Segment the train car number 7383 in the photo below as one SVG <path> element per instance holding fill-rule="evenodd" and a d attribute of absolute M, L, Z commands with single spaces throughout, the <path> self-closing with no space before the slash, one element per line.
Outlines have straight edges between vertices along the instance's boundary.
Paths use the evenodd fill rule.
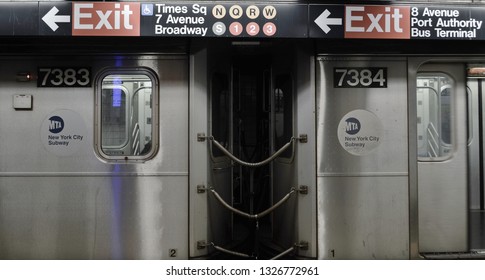
<path fill-rule="evenodd" d="M 39 67 L 37 75 L 37 87 L 90 87 L 92 82 L 91 81 L 91 72 L 90 68 L 86 67 Z"/>

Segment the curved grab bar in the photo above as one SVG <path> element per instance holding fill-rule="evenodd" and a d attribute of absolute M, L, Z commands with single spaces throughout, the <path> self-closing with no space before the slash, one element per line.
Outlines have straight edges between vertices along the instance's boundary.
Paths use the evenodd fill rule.
<path fill-rule="evenodd" d="M 269 208 L 265 210 L 260 213 L 252 215 L 235 208 L 231 206 L 226 202 L 223 199 L 212 187 L 209 189 L 214 196 L 223 206 L 236 214 L 237 214 L 244 217 L 252 219 L 256 219 L 256 220 L 265 216 L 269 214 L 285 202 L 290 198 L 292 194 L 296 192 L 296 188 L 291 188 L 291 191 L 285 195 L 282 199 Z"/>
<path fill-rule="evenodd" d="M 292 137 L 290 141 L 283 146 L 271 156 L 268 158 L 260 162 L 252 163 L 246 162 L 241 160 L 236 157 L 222 145 L 216 140 L 215 140 L 213 136 L 209 136 L 208 139 L 220 150 L 227 156 L 239 164 L 250 167 L 257 167 L 265 165 L 272 161 L 291 146 L 292 144 L 293 146 L 297 138 L 296 137 Z M 295 151 L 295 149 L 293 149 L 293 154 Z"/>

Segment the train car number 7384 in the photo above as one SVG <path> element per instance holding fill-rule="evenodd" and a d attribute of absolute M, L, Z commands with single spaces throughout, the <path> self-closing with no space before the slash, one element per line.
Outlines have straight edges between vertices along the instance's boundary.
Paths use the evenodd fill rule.
<path fill-rule="evenodd" d="M 354 88 L 352 87 L 361 88 L 387 88 L 387 68 L 377 67 L 354 67 L 352 68 L 334 68 L 334 88 Z"/>

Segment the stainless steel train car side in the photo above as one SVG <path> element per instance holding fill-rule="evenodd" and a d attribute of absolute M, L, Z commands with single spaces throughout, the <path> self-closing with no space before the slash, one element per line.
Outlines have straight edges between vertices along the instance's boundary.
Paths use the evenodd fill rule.
<path fill-rule="evenodd" d="M 0 61 L 0 259 L 160 259 L 219 258 L 399 259 L 454 253 L 470 254 L 484 249 L 482 228 L 473 226 L 483 217 L 483 159 L 482 68 L 478 57 L 428 57 L 417 55 L 330 55 L 316 50 L 312 44 L 288 40 L 238 42 L 229 40 L 209 42 L 194 40 L 189 51 L 170 54 L 130 54 L 126 51 L 116 55 L 85 51 L 74 55 L 1 55 Z"/>
<path fill-rule="evenodd" d="M 187 57 L 175 55 L 157 56 L 113 56 L 80 55 L 76 56 L 1 56 L 0 74 L 0 259 L 143 259 L 188 258 L 188 145 L 179 139 L 188 138 L 188 82 Z M 81 83 L 92 83 L 91 87 L 37 87 L 35 78 L 26 75 L 36 75 L 38 69 L 50 69 L 54 72 L 43 82 L 51 80 L 55 83 L 74 82 L 76 69 L 85 69 L 93 74 L 80 78 Z M 63 131 L 56 134 L 53 116 L 63 119 Z M 17 104 L 15 98 L 30 98 L 31 105 Z M 143 155 L 143 148 L 149 148 L 148 141 L 153 143 L 147 154 Z M 140 115 L 147 107 L 146 116 Z M 139 119 L 134 127 L 133 119 Z M 114 122 L 122 124 L 115 128 Z M 141 81 L 138 74 L 144 75 Z"/>
<path fill-rule="evenodd" d="M 360 259 L 377 258 L 404 259 L 409 258 L 408 167 L 407 116 L 407 107 L 402 105 L 407 103 L 407 81 L 401 77 L 406 77 L 406 60 L 397 58 L 355 58 L 351 59 L 320 57 L 317 61 L 317 100 L 318 105 L 317 124 L 317 170 L 319 245 L 319 258 L 353 258 Z M 347 87 L 338 84 L 347 82 L 342 75 L 336 85 L 333 77 L 341 71 L 346 71 L 353 75 L 362 75 L 366 69 L 377 69 L 369 78 L 373 80 L 380 70 L 387 72 L 387 85 L 382 84 L 371 87 Z"/>
<path fill-rule="evenodd" d="M 326 57 L 319 59 L 321 78 L 317 92 L 319 114 L 317 143 L 323 143 L 317 147 L 318 162 L 319 256 L 325 258 L 390 259 L 426 257 L 481 258 L 483 247 L 483 204 L 483 181 L 480 177 L 483 155 L 481 104 L 481 78 L 483 71 L 479 63 L 474 65 L 478 58 L 432 58 L 407 56 L 409 57 L 385 59 L 381 57 L 364 58 Z M 371 84 L 374 79 L 379 83 L 380 78 L 375 69 L 387 69 L 388 83 L 385 88 L 377 86 L 366 87 L 365 83 Z M 350 83 L 360 84 L 355 87 L 342 87 L 337 84 L 347 82 L 346 78 L 335 79 L 336 74 L 353 71 Z M 372 135 L 379 140 L 374 143 L 370 140 Z M 362 132 L 366 126 L 372 128 Z"/>
<path fill-rule="evenodd" d="M 191 138 L 198 155 L 196 166 L 209 162 L 199 181 L 208 183 L 215 192 L 222 194 L 231 186 L 232 194 L 225 193 L 226 199 L 236 204 L 241 179 L 251 181 L 251 173 L 241 178 L 238 163 L 215 157 L 213 139 L 206 145 L 197 139 L 197 132 L 214 136 L 236 154 L 248 147 L 243 143 L 255 140 L 239 134 L 247 121 L 238 102 L 241 92 L 245 98 L 257 100 L 246 88 L 252 88 L 248 75 L 260 75 L 268 78 L 270 101 L 260 100 L 251 105 L 258 107 L 268 105 L 270 115 L 254 119 L 252 124 L 263 121 L 269 122 L 269 135 L 256 143 L 269 142 L 272 153 L 278 152 L 277 139 L 284 117 L 279 115 L 278 104 L 283 93 L 292 92 L 292 126 L 290 135 L 297 137 L 304 135 L 315 141 L 315 146 L 298 142 L 293 155 L 300 160 L 284 165 L 285 156 L 279 156 L 272 164 L 268 175 L 273 203 L 284 195 L 289 183 L 297 187 L 309 185 L 308 192 L 300 193 L 276 210 L 270 223 L 272 241 L 279 245 L 279 249 L 293 245 L 295 256 L 328 259 L 407 259 L 436 254 L 458 252 L 469 255 L 481 250 L 480 240 L 484 230 L 472 228 L 468 192 L 477 196 L 484 195 L 479 184 L 468 184 L 467 175 L 474 168 L 467 155 L 467 120 L 467 104 L 466 88 L 472 87 L 472 82 L 467 80 L 467 66 L 473 59 L 433 59 L 417 56 L 314 56 L 299 45 L 294 54 L 267 53 L 268 62 L 261 64 L 240 52 L 242 59 L 225 57 L 220 51 L 214 59 L 208 50 L 208 92 L 200 95 L 209 109 L 205 119 L 197 121 L 198 125 Z M 289 92 L 279 86 L 277 75 L 287 69 L 287 80 L 297 81 Z M 209 209 L 216 209 L 215 214 L 226 210 L 208 194 Z M 221 72 L 226 74 L 226 87 L 213 86 Z M 226 245 L 231 238 L 221 236 L 211 239 Z M 229 111 L 221 119 L 220 102 Z M 280 62 L 287 60 L 298 58 L 291 67 Z M 243 46 L 258 53 L 264 47 Z M 218 127 L 228 117 L 230 122 L 223 125 L 224 135 Z M 214 219 L 209 211 L 202 213 L 209 221 Z M 308 90 L 315 91 L 315 99 L 305 94 Z M 253 74 L 243 72 L 248 63 Z M 193 202 L 200 198 L 200 194 L 193 194 Z M 226 223 L 237 225 L 229 216 Z M 308 123 L 315 124 L 316 130 L 309 127 Z M 250 182 L 245 188 L 250 189 L 254 187 Z M 264 99 L 269 93 L 261 91 Z M 261 117 L 256 110 L 250 113 Z M 202 234 L 202 242 L 209 235 Z M 310 87 L 314 80 L 317 88 Z"/>

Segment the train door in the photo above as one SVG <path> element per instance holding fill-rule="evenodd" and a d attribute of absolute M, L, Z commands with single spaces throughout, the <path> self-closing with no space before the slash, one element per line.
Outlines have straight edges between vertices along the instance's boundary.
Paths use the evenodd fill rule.
<path fill-rule="evenodd" d="M 328 259 L 408 259 L 409 255 L 408 175 L 407 108 L 406 61 L 400 58 L 366 57 L 343 58 L 322 56 L 317 59 L 317 157 L 319 258 Z"/>
<path fill-rule="evenodd" d="M 419 251 L 423 253 L 430 252 L 434 253 L 447 252 L 467 252 L 469 248 L 468 243 L 468 213 L 467 168 L 466 84 L 464 64 L 426 64 L 419 69 L 416 83 L 417 87 L 417 130 L 418 184 L 419 247 Z"/>
<path fill-rule="evenodd" d="M 485 190 L 484 186 L 485 182 L 484 163 L 484 117 L 483 110 L 485 106 L 483 97 L 485 88 L 485 82 L 484 78 L 485 68 L 483 65 L 468 65 L 467 74 L 468 127 L 468 176 L 469 226 L 469 241 L 470 251 L 484 251 L 485 247 Z"/>
<path fill-rule="evenodd" d="M 309 69 L 296 74 L 297 54 L 289 52 L 285 55 L 272 53 L 268 47 L 250 44 L 236 44 L 220 49 L 212 46 L 207 56 L 207 90 L 191 100 L 198 100 L 207 110 L 205 121 L 193 120 L 199 131 L 198 142 L 194 144 L 191 154 L 199 154 L 204 159 L 191 157 L 191 161 L 197 161 L 207 170 L 199 176 L 199 193 L 191 196 L 197 204 L 190 204 L 195 208 L 203 209 L 208 225 L 196 224 L 202 231 L 193 234 L 201 236 L 190 241 L 196 244 L 193 256 L 207 255 L 213 258 L 266 258 L 295 256 L 308 257 L 315 256 L 315 220 L 312 210 L 311 198 L 315 196 L 315 190 L 309 191 L 314 185 L 312 181 L 312 158 L 302 161 L 302 155 L 311 155 L 308 133 L 312 133 L 313 110 L 299 108 L 298 99 L 305 94 L 311 100 L 311 89 L 298 87 L 298 79 L 309 79 Z M 200 215 L 200 210 L 196 210 L 193 215 Z M 311 62 L 307 59 L 306 68 Z M 304 165 L 297 164 L 304 161 Z"/>

